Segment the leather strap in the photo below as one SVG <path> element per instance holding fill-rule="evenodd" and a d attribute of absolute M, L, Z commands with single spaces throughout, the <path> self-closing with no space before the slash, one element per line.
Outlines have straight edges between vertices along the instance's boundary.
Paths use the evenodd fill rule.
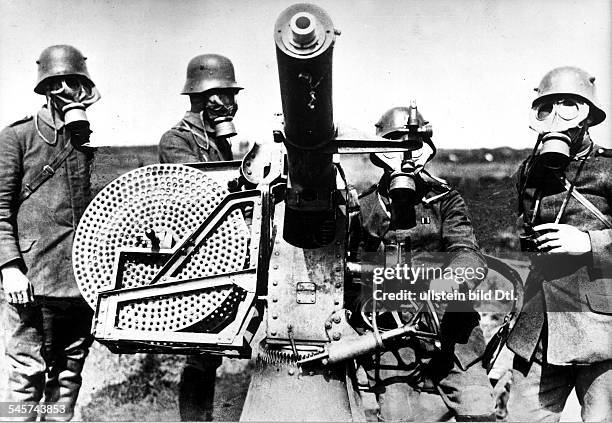
<path fill-rule="evenodd" d="M 19 200 L 20 204 L 26 200 L 44 184 L 48 180 L 52 177 L 74 149 L 72 142 L 68 142 L 51 161 L 49 164 L 44 165 L 39 173 L 28 183 L 24 183 L 21 191 Z"/>
<path fill-rule="evenodd" d="M 606 216 L 594 205 L 586 198 L 579 192 L 575 188 L 571 190 L 571 195 L 579 202 L 597 218 L 603 223 L 605 224 L 607 228 L 612 229 L 612 221 Z M 572 185 L 566 180 L 564 182 L 565 189 L 569 191 Z"/>

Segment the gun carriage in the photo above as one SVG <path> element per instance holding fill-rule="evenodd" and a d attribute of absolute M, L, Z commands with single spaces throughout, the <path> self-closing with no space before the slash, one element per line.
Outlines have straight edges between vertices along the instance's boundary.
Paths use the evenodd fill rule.
<path fill-rule="evenodd" d="M 250 358 L 256 345 L 257 363 L 241 419 L 246 420 L 325 420 L 329 421 L 364 420 L 352 358 L 384 348 L 389 339 L 413 336 L 437 341 L 437 322 L 431 302 L 415 303 L 409 320 L 398 321 L 397 328 L 383 332 L 376 327 L 376 310 L 361 313 L 373 329 L 360 335 L 350 326 L 345 308 L 347 281 L 360 276 L 368 266 L 347 254 L 348 236 L 355 202 L 338 161 L 338 154 L 412 150 L 426 128 L 407 121 L 408 136 L 399 141 L 343 136 L 334 124 L 332 102 L 332 53 L 338 33 L 326 11 L 311 4 L 296 4 L 280 13 L 274 31 L 285 131 L 274 131 L 273 142 L 255 144 L 242 161 L 173 165 L 149 165 L 129 172 L 107 185 L 87 208 L 75 237 L 73 256 L 75 274 L 84 297 L 95 310 L 93 335 L 113 352 L 195 353 L 205 351 L 230 357 Z"/>

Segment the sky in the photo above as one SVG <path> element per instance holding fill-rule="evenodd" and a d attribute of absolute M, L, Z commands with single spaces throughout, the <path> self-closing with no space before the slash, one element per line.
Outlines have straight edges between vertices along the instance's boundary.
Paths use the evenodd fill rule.
<path fill-rule="evenodd" d="M 389 107 L 406 105 L 415 99 L 423 116 L 432 123 L 435 143 L 442 148 L 530 147 L 536 135 L 528 129 L 529 108 L 542 75 L 554 67 L 565 65 L 580 66 L 596 77 L 599 100 L 607 114 L 612 114 L 612 59 L 612 2 L 606 0 L 322 0 L 313 2 L 326 10 L 341 33 L 335 42 L 333 77 L 334 120 L 342 127 L 357 128 L 365 134 L 373 134 L 376 119 Z M 88 110 L 94 133 L 91 138 L 96 145 L 132 145 L 156 144 L 163 133 L 177 122 L 188 108 L 188 98 L 179 94 L 184 82 L 187 62 L 200 53 L 220 53 L 233 59 L 238 82 L 245 88 L 237 97 L 239 108 L 235 123 L 239 133 L 235 140 L 271 141 L 274 113 L 281 112 L 273 29 L 277 16 L 293 2 L 276 0 L 128 0 L 0 0 L 0 126 L 4 126 L 28 114 L 34 114 L 45 99 L 33 93 L 37 58 L 45 47 L 55 44 L 73 44 L 86 55 L 90 73 L 103 98 Z M 590 131 L 598 144 L 612 147 L 610 118 Z"/>

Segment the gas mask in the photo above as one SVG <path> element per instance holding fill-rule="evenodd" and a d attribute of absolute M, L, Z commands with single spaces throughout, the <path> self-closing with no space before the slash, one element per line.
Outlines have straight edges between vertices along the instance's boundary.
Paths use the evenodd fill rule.
<path fill-rule="evenodd" d="M 434 155 L 434 151 L 429 143 L 422 143 L 422 146 L 418 149 L 406 152 L 394 152 L 372 153 L 370 157 L 373 164 L 385 170 L 385 173 L 389 179 L 388 193 L 391 204 L 392 226 L 395 228 L 408 229 L 415 226 L 414 205 L 418 204 L 416 177 L 424 168 L 427 163 Z"/>
<path fill-rule="evenodd" d="M 203 112 L 203 116 L 213 128 L 217 137 L 229 138 L 237 134 L 235 127 L 233 123 L 233 118 L 237 112 L 238 106 L 235 101 L 235 94 L 232 92 L 211 92 L 208 96 L 206 101 L 205 108 Z"/>
<path fill-rule="evenodd" d="M 532 107 L 530 118 L 530 128 L 539 133 L 537 146 L 541 143 L 541 148 L 537 158 L 538 163 L 542 168 L 554 171 L 564 171 L 569 162 L 570 157 L 574 156 L 581 147 L 581 143 L 587 128 L 586 120 L 589 116 L 590 108 L 587 103 L 575 97 L 567 96 L 563 97 L 552 97 L 538 103 Z"/>
<path fill-rule="evenodd" d="M 421 148 L 406 152 L 395 152 L 371 153 L 371 160 L 373 164 L 383 169 L 390 174 L 390 179 L 389 192 L 391 196 L 393 193 L 413 195 L 416 191 L 414 177 L 421 172 L 434 153 L 432 147 L 424 142 Z"/>
<path fill-rule="evenodd" d="M 52 113 L 59 112 L 63 118 L 66 127 L 70 133 L 71 137 L 71 142 L 77 150 L 89 143 L 89 137 L 91 133 L 90 125 L 85 112 L 86 108 L 100 99 L 100 95 L 96 87 L 79 78 L 67 76 L 69 77 L 56 78 L 50 83 L 46 94 L 49 108 Z"/>

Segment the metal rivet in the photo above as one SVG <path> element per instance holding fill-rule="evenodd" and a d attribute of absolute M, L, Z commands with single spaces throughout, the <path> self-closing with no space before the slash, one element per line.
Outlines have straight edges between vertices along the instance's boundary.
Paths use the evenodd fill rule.
<path fill-rule="evenodd" d="M 336 289 L 337 288 L 341 288 L 342 287 L 342 283 L 339 282 L 335 284 Z"/>
<path fill-rule="evenodd" d="M 334 315 L 333 322 L 337 324 L 340 323 L 341 319 L 340 316 L 335 316 Z"/>
<path fill-rule="evenodd" d="M 341 339 L 341 334 L 339 332 L 335 332 L 333 335 L 333 340 L 337 341 Z"/>
<path fill-rule="evenodd" d="M 270 334 L 272 336 L 276 336 L 277 334 L 277 332 L 275 331 L 271 331 Z"/>
<path fill-rule="evenodd" d="M 288 374 L 290 375 L 294 375 L 295 371 L 293 368 L 291 368 L 288 370 Z"/>
<path fill-rule="evenodd" d="M 274 303 L 278 302 L 278 298 L 274 297 L 273 296 L 272 300 Z"/>
<path fill-rule="evenodd" d="M 276 281 L 274 281 L 272 282 L 273 286 L 277 286 L 278 284 L 278 282 Z"/>
<path fill-rule="evenodd" d="M 340 303 L 340 301 L 339 300 L 335 300 L 334 303 L 335 305 L 339 305 Z"/>
<path fill-rule="evenodd" d="M 280 254 L 277 250 L 274 254 L 277 256 L 281 255 Z"/>
<path fill-rule="evenodd" d="M 331 322 L 327 321 L 325 324 L 325 328 L 327 329 L 331 329 L 332 327 L 332 326 Z"/>
<path fill-rule="evenodd" d="M 277 265 L 273 265 L 273 269 L 275 269 L 275 270 L 279 268 L 279 266 Z"/>
<path fill-rule="evenodd" d="M 277 319 L 278 317 L 278 315 L 274 314 L 272 316 L 273 319 Z"/>

